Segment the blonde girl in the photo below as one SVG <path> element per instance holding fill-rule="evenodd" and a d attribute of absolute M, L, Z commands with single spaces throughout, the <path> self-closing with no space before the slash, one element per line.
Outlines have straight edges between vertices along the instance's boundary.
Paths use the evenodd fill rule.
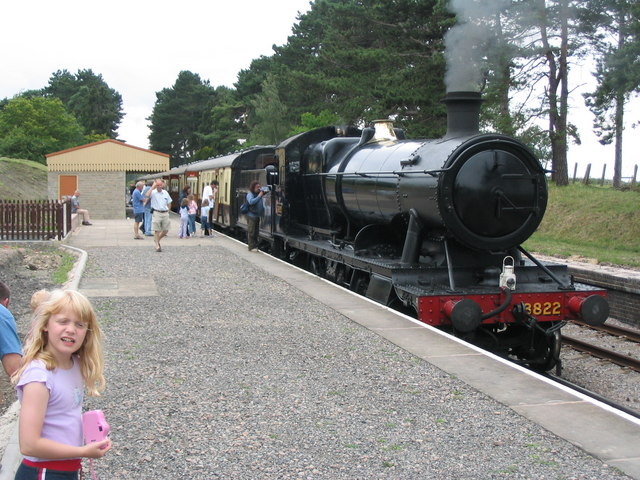
<path fill-rule="evenodd" d="M 21 366 L 12 378 L 22 405 L 19 420 L 19 443 L 24 459 L 15 476 L 15 480 L 26 480 L 48 478 L 78 480 L 82 457 L 97 458 L 104 456 L 111 447 L 110 439 L 83 445 L 82 422 L 82 406 L 85 389 L 90 396 L 98 396 L 105 386 L 103 373 L 102 334 L 92 306 L 86 297 L 78 292 L 70 290 L 53 290 L 35 310 L 31 336 L 27 341 Z"/>

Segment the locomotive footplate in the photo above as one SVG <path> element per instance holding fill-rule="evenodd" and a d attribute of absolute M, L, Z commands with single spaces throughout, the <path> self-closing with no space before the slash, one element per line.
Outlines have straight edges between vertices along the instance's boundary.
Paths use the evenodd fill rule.
<path fill-rule="evenodd" d="M 445 266 L 435 266 L 419 263 L 407 265 L 395 259 L 357 255 L 350 244 L 335 244 L 330 241 L 288 237 L 286 245 L 293 251 L 307 253 L 315 273 L 336 282 L 338 268 L 347 268 L 365 275 L 366 279 L 362 288 L 352 288 L 380 303 L 391 305 L 394 301 L 414 310 L 418 319 L 430 325 L 441 327 L 452 324 L 451 312 L 453 307 L 464 300 L 467 307 L 476 304 L 479 308 L 473 307 L 482 317 L 481 324 L 508 324 L 519 323 L 513 309 L 518 306 L 539 322 L 554 322 L 570 319 L 590 318 L 592 323 L 602 323 L 606 318 L 606 291 L 588 285 L 573 283 L 565 265 L 550 263 L 544 264 L 551 275 L 563 283 L 559 284 L 549 275 L 533 263 L 526 259 L 514 267 L 514 274 L 517 279 L 517 288 L 510 292 L 509 304 L 505 305 L 506 298 L 505 291 L 499 287 L 500 270 L 494 269 L 455 268 L 451 273 Z M 485 318 L 486 314 L 495 311 L 499 306 L 504 306 L 499 312 Z M 455 278 L 455 287 L 451 287 L 450 274 Z M 319 268 L 318 263 L 323 263 L 325 267 Z"/>

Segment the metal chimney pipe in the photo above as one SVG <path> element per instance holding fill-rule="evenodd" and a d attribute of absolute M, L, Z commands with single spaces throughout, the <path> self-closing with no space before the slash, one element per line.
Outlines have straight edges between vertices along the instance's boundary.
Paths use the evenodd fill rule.
<path fill-rule="evenodd" d="M 479 133 L 479 125 L 480 107 L 482 102 L 481 93 L 472 91 L 447 92 L 446 97 L 443 101 L 447 107 L 447 131 L 445 138 L 468 136 L 474 135 Z"/>

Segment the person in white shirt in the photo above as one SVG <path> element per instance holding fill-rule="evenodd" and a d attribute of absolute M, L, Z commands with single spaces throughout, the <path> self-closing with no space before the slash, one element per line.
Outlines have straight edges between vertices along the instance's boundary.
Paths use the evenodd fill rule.
<path fill-rule="evenodd" d="M 210 184 L 205 186 L 203 190 L 201 200 L 201 204 L 206 198 L 209 202 L 209 206 L 211 206 L 211 204 L 213 196 L 213 187 L 214 183 L 212 180 Z"/>
<path fill-rule="evenodd" d="M 156 179 L 153 185 L 145 195 L 149 198 L 153 217 L 152 226 L 154 233 L 154 239 L 156 251 L 161 252 L 160 240 L 167 235 L 170 228 L 169 210 L 171 203 L 171 197 L 168 192 L 164 188 L 164 181 L 161 179 Z"/>

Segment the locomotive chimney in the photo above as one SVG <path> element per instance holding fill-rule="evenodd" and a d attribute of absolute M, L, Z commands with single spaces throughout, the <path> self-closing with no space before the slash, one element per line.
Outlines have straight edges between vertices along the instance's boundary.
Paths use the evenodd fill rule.
<path fill-rule="evenodd" d="M 472 91 L 456 91 L 447 93 L 446 97 L 443 101 L 447 107 L 447 131 L 445 138 L 457 137 L 474 135 L 479 133 L 479 123 L 480 107 L 482 102 L 481 93 Z"/>

